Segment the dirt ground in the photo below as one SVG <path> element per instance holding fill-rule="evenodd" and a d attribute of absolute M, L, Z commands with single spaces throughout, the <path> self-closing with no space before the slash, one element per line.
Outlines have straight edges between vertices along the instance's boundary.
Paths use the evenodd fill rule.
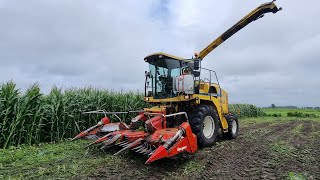
<path fill-rule="evenodd" d="M 145 158 L 132 152 L 124 155 L 121 159 L 121 163 L 117 164 L 109 164 L 102 167 L 98 167 L 94 173 L 85 177 L 80 175 L 75 177 L 75 179 L 289 179 L 293 177 L 302 177 L 308 179 L 320 179 L 320 122 L 314 121 L 300 120 L 302 121 L 280 121 L 257 123 L 243 123 L 238 138 L 234 140 L 219 140 L 215 146 L 199 150 L 196 154 L 191 155 L 185 154 L 173 159 L 167 159 L 161 160 L 149 165 L 144 164 Z"/>

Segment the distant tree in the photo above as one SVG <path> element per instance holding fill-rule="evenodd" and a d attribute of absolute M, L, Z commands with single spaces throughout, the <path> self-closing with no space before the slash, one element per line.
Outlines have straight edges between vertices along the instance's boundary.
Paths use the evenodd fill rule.
<path fill-rule="evenodd" d="M 276 105 L 275 104 L 271 104 L 271 108 L 276 108 Z"/>

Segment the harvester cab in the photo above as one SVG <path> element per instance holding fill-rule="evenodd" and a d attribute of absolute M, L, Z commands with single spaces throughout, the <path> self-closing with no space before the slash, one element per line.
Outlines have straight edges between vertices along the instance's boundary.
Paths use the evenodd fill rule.
<path fill-rule="evenodd" d="M 219 135 L 232 139 L 238 137 L 239 125 L 237 117 L 230 112 L 228 108 L 228 95 L 226 91 L 221 88 L 215 71 L 205 68 L 201 66 L 201 61 L 211 52 L 230 37 L 250 23 L 262 17 L 268 12 L 277 13 L 280 9 L 272 2 L 263 4 L 252 11 L 211 43 L 198 54 L 191 59 L 186 59 L 167 54 L 162 52 L 149 55 L 143 59 L 149 64 L 149 71 L 145 71 L 145 94 L 144 101 L 150 105 L 142 110 L 123 112 L 107 112 L 102 110 L 86 112 L 88 114 L 92 113 L 105 115 L 100 122 L 92 127 L 78 134 L 73 140 L 81 138 L 91 139 L 95 140 L 89 146 L 100 144 L 102 149 L 118 146 L 123 148 L 114 155 L 120 154 L 128 150 L 132 150 L 147 155 L 148 159 L 145 163 L 150 163 L 156 160 L 167 157 L 171 157 L 183 152 L 194 153 L 200 148 L 204 147 L 211 146 L 215 143 Z M 117 115 L 134 113 L 139 114 L 131 120 L 128 125 Z M 109 116 L 116 118 L 119 122 L 112 123 Z M 141 123 L 145 126 L 142 130 L 140 126 Z"/>
<path fill-rule="evenodd" d="M 163 99 L 176 97 L 180 94 L 195 94 L 195 89 L 194 78 L 200 76 L 199 71 L 195 71 L 194 64 L 195 60 L 192 59 L 190 60 L 179 58 L 168 54 L 162 53 L 156 53 L 146 57 L 145 60 L 149 65 L 149 72 L 145 74 L 147 74 L 145 85 L 145 97 L 152 97 L 155 99 Z"/>

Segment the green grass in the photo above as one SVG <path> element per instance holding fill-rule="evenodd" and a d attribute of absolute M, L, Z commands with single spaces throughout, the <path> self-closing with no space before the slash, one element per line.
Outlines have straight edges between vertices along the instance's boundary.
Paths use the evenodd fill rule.
<path fill-rule="evenodd" d="M 319 121 L 320 119 L 320 118 L 309 118 L 291 117 L 278 117 L 266 116 L 262 116 L 264 117 L 259 117 L 243 118 L 239 120 L 241 127 L 241 125 L 248 126 L 252 124 L 259 123 L 276 123 L 281 121 L 282 122 L 293 121 L 300 120 L 304 120 Z"/>
<path fill-rule="evenodd" d="M 114 167 L 118 164 L 123 164 L 123 158 L 128 158 L 139 159 L 136 163 L 144 164 L 144 161 L 140 159 L 142 157 L 128 157 L 114 156 L 112 153 L 104 152 L 94 149 L 89 150 L 84 146 L 88 144 L 88 141 L 77 141 L 73 142 L 68 141 L 54 144 L 43 144 L 35 146 L 20 146 L 19 148 L 13 147 L 6 149 L 0 149 L 0 179 L 68 179 L 76 177 L 87 177 L 95 173 L 98 167 Z M 184 174 L 200 173 L 205 168 L 201 162 L 191 160 L 181 166 L 182 172 Z M 153 171 L 153 169 L 147 169 L 144 171 Z M 126 169 L 119 169 L 119 171 L 126 171 Z"/>
<path fill-rule="evenodd" d="M 276 114 L 281 114 L 282 117 L 286 117 L 289 111 L 290 112 L 300 112 L 304 114 L 314 114 L 318 117 L 320 117 L 320 110 L 318 109 L 293 109 L 277 108 L 262 108 L 262 111 L 269 115 Z"/>
<path fill-rule="evenodd" d="M 183 173 L 186 174 L 190 174 L 200 172 L 206 167 L 200 162 L 194 161 L 192 160 L 188 162 L 184 165 L 183 169 Z"/>
<path fill-rule="evenodd" d="M 288 175 L 288 179 L 291 180 L 306 180 L 307 179 L 305 175 L 301 173 L 299 173 L 289 172 Z"/>
<path fill-rule="evenodd" d="M 18 148 L 0 149 L 0 179 L 50 179 L 69 178 L 79 174 L 89 174 L 93 172 L 97 166 L 112 164 L 116 164 L 119 160 L 119 158 L 107 153 L 96 155 L 91 154 L 84 146 L 89 142 L 85 141 L 78 141 L 76 142 L 66 142 L 54 144 L 44 144 L 37 146 L 22 146 Z"/>

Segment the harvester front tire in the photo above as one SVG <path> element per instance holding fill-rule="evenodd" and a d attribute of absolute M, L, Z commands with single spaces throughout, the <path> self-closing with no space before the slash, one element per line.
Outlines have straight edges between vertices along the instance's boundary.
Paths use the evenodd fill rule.
<path fill-rule="evenodd" d="M 198 146 L 199 148 L 211 146 L 215 144 L 217 138 L 219 127 L 219 119 L 216 110 L 212 107 L 208 105 L 197 105 L 193 110 L 193 112 L 190 117 L 190 122 L 189 120 L 193 133 L 197 136 L 197 140 Z"/>
<path fill-rule="evenodd" d="M 226 115 L 226 119 L 228 123 L 228 132 L 224 135 L 226 135 L 226 138 L 230 139 L 234 139 L 237 138 L 239 131 L 239 125 L 238 118 L 234 115 L 230 113 L 231 114 Z"/>

